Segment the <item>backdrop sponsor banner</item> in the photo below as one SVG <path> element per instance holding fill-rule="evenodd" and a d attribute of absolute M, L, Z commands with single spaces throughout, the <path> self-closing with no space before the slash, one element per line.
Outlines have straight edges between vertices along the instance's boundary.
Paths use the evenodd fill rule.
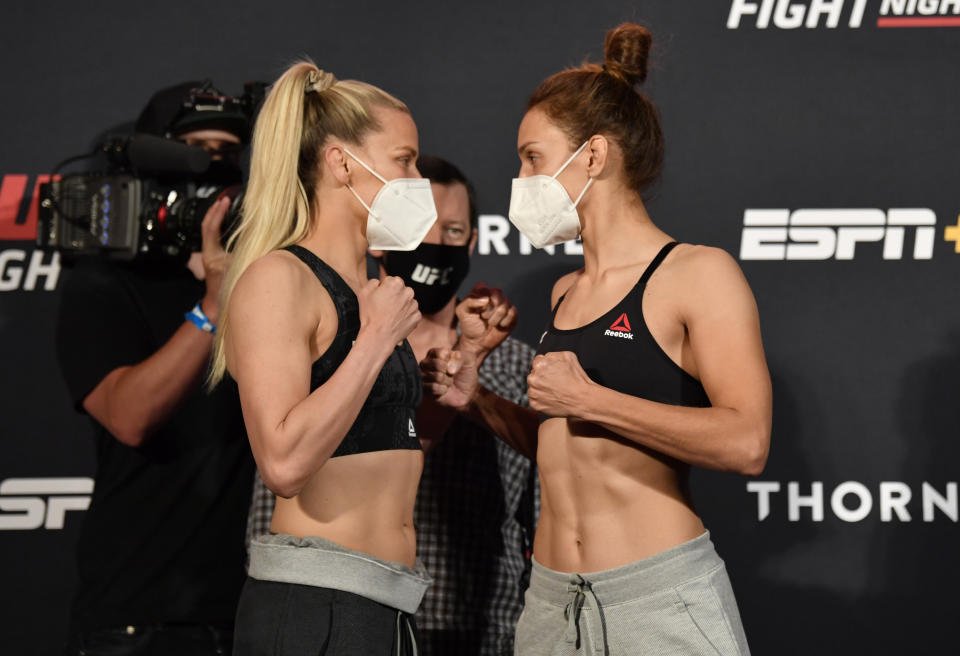
<path fill-rule="evenodd" d="M 0 442 L 0 641 L 6 654 L 50 654 L 62 643 L 75 576 L 73 550 L 95 473 L 90 422 L 72 411 L 52 350 L 59 286 L 69 272 L 55 255 L 36 248 L 36 187 L 62 158 L 89 151 L 97 134 L 133 119 L 156 88 L 208 75 L 224 91 L 239 93 L 245 80 L 273 80 L 290 60 L 305 53 L 339 76 L 375 82 L 407 101 L 419 126 L 422 150 L 455 161 L 477 184 L 481 213 L 477 252 L 465 288 L 480 280 L 501 286 L 521 310 L 517 336 L 535 344 L 547 318 L 549 289 L 558 276 L 581 265 L 581 248 L 575 241 L 538 252 L 506 220 L 511 178 L 517 173 L 516 130 L 528 95 L 542 78 L 587 56 L 601 58 L 604 31 L 626 19 L 644 23 L 655 35 L 654 64 L 646 90 L 661 108 L 667 146 L 667 170 L 648 202 L 653 219 L 678 240 L 720 246 L 737 257 L 757 297 L 774 388 L 773 444 L 768 467 L 757 479 L 704 471 L 694 474 L 696 502 L 730 571 L 754 654 L 948 653 L 953 650 L 954 591 L 959 584 L 957 502 L 960 411 L 960 306 L 956 284 L 960 270 L 960 129 L 955 65 L 960 59 L 960 3 L 943 0 L 727 0 L 692 2 L 595 2 L 379 3 L 237 2 L 220 6 L 196 3 L 86 5 L 57 1 L 5 9 L 0 25 L 3 102 L 0 106 L 0 412 L 3 438 Z"/>

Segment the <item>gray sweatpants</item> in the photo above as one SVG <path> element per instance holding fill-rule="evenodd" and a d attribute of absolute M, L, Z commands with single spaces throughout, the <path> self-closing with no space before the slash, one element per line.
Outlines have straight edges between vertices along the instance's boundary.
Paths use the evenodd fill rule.
<path fill-rule="evenodd" d="M 570 574 L 548 569 L 534 560 L 523 611 L 518 622 L 515 644 L 515 656 L 749 656 L 749 651 L 729 578 L 707 532 L 697 538 L 645 559 L 611 570 L 582 574 Z"/>

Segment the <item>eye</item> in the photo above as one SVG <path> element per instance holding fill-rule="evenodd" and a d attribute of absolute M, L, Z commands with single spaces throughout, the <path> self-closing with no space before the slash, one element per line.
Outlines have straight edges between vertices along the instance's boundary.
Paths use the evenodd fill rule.
<path fill-rule="evenodd" d="M 406 156 L 404 157 L 398 158 L 397 160 L 401 165 L 405 167 L 409 166 L 412 161 L 412 157 Z"/>

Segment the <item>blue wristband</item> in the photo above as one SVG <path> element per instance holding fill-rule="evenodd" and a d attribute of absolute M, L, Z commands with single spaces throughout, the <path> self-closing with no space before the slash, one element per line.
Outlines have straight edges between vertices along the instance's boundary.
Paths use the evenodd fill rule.
<path fill-rule="evenodd" d="M 189 312 L 185 313 L 185 319 L 191 322 L 199 329 L 212 334 L 216 333 L 216 327 L 203 312 L 199 301 Z"/>

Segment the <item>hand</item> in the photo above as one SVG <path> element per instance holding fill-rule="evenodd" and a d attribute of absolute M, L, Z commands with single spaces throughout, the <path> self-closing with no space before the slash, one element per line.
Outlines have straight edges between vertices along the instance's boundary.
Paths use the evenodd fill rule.
<path fill-rule="evenodd" d="M 388 354 L 392 351 L 394 345 L 402 342 L 416 326 L 421 318 L 413 290 L 405 285 L 399 277 L 388 276 L 381 281 L 374 279 L 368 280 L 358 293 L 359 314 L 361 323 L 360 334 L 370 334 L 376 343 L 389 347 Z"/>
<path fill-rule="evenodd" d="M 229 256 L 224 249 L 221 243 L 221 227 L 224 219 L 232 203 L 232 199 L 228 196 L 224 195 L 213 203 L 208 209 L 201 224 L 201 234 L 202 240 L 201 255 L 206 291 L 201 303 L 202 310 L 211 321 L 215 323 L 219 312 L 219 294 L 224 275 L 229 264 Z"/>
<path fill-rule="evenodd" d="M 456 311 L 461 330 L 461 334 L 457 346 L 459 350 L 467 351 L 474 355 L 478 362 L 478 366 L 489 353 L 502 343 L 515 327 L 517 322 L 517 310 L 503 294 L 499 288 L 491 288 L 483 283 L 478 283 L 466 298 L 457 306 Z"/>
<path fill-rule="evenodd" d="M 574 417 L 581 416 L 580 408 L 590 388 L 594 383 L 582 368 L 575 353 L 567 351 L 537 355 L 533 361 L 531 371 L 527 378 L 530 408 L 552 417 Z"/>
<path fill-rule="evenodd" d="M 420 364 L 421 372 L 424 388 L 440 406 L 463 410 L 467 408 L 478 390 L 478 365 L 476 359 L 471 353 L 447 348 L 432 348 Z"/>

